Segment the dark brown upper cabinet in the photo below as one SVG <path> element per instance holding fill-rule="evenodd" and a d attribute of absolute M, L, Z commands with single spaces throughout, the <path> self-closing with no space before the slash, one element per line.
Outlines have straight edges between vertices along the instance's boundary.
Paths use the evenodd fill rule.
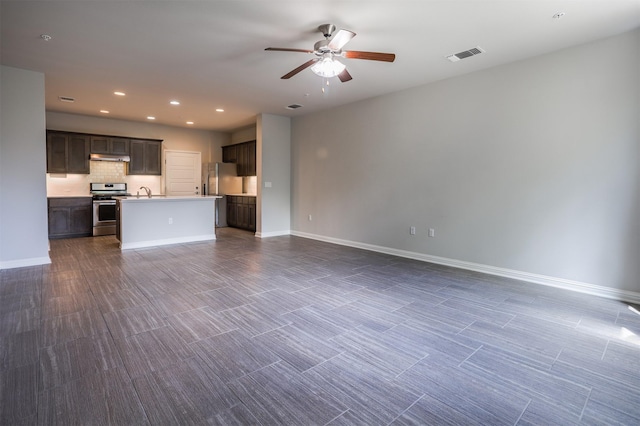
<path fill-rule="evenodd" d="M 105 136 L 91 136 L 91 154 L 129 155 L 129 146 L 130 140 L 126 138 L 122 138 Z"/>
<path fill-rule="evenodd" d="M 161 151 L 162 141 L 152 140 L 147 140 L 131 139 L 129 146 L 131 160 L 128 166 L 127 174 L 132 175 L 161 175 Z"/>
<path fill-rule="evenodd" d="M 222 149 L 222 154 L 223 162 L 226 163 L 237 163 L 237 145 L 232 145 L 228 146 L 223 146 Z"/>
<path fill-rule="evenodd" d="M 47 131 L 47 173 L 90 174 L 89 160 L 90 146 L 90 135 Z"/>
<path fill-rule="evenodd" d="M 235 163 L 237 164 L 238 176 L 254 176 L 257 174 L 256 165 L 256 141 L 246 142 L 222 147 L 223 155 L 223 162 Z"/>

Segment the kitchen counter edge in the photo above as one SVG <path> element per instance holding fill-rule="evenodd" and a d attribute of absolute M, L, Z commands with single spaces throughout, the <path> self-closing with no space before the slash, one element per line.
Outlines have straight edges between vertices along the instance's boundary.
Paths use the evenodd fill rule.
<path fill-rule="evenodd" d="M 212 200 L 218 199 L 223 197 L 219 196 L 214 196 L 208 195 L 204 196 L 200 195 L 188 196 L 166 196 L 162 195 L 149 197 L 140 195 L 140 197 L 133 196 L 121 197 L 113 197 L 113 198 L 122 202 L 142 202 L 165 201 L 178 201 L 195 200 L 193 201 L 202 200 Z"/>

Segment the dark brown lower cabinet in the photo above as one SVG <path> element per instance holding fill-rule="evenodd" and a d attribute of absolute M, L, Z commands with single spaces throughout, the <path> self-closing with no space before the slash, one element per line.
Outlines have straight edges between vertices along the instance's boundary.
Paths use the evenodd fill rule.
<path fill-rule="evenodd" d="M 250 196 L 227 196 L 227 225 L 233 227 L 254 231 L 256 230 L 256 197 Z"/>
<path fill-rule="evenodd" d="M 92 210 L 93 206 L 91 197 L 59 197 L 54 198 L 48 198 L 48 234 L 50 239 L 83 237 L 93 235 L 93 214 Z"/>

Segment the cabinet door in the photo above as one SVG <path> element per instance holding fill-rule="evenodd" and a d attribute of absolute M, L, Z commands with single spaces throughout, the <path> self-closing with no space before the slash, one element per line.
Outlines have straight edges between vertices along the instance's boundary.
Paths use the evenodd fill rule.
<path fill-rule="evenodd" d="M 67 153 L 67 135 L 60 133 L 47 133 L 47 173 L 66 173 L 67 171 L 66 163 Z"/>
<path fill-rule="evenodd" d="M 237 154 L 238 176 L 247 176 L 247 146 L 246 142 L 241 144 L 237 145 Z"/>
<path fill-rule="evenodd" d="M 56 237 L 65 235 L 70 233 L 70 211 L 69 207 L 50 207 L 48 211 L 48 227 L 49 237 Z"/>
<path fill-rule="evenodd" d="M 89 157 L 90 147 L 90 137 L 87 135 L 77 135 L 71 134 L 68 137 L 67 152 L 67 173 L 88 174 L 90 173 Z"/>
<path fill-rule="evenodd" d="M 248 207 L 248 229 L 252 231 L 256 231 L 256 208 L 255 204 L 249 204 Z"/>
<path fill-rule="evenodd" d="M 227 213 L 227 225 L 233 227 L 237 225 L 236 212 L 236 204 L 234 201 L 234 197 L 228 196 L 227 197 Z"/>
<path fill-rule="evenodd" d="M 228 163 L 236 163 L 237 161 L 236 149 L 236 145 L 232 145 L 230 146 L 226 146 L 222 147 L 222 154 L 223 162 Z"/>
<path fill-rule="evenodd" d="M 137 140 L 130 140 L 130 162 L 128 166 L 128 174 L 145 174 L 145 141 Z"/>
<path fill-rule="evenodd" d="M 109 145 L 110 154 L 119 155 L 129 155 L 129 139 L 121 138 L 110 138 Z"/>
<path fill-rule="evenodd" d="M 70 233 L 75 234 L 85 234 L 87 235 L 92 234 L 93 229 L 92 204 L 88 204 L 84 206 L 78 206 L 70 208 Z"/>
<path fill-rule="evenodd" d="M 91 136 L 90 145 L 90 152 L 97 154 L 110 154 L 109 142 L 109 138 L 105 136 Z"/>
<path fill-rule="evenodd" d="M 257 165 L 256 156 L 256 141 L 252 141 L 247 143 L 247 157 L 246 176 L 257 176 L 257 170 L 256 163 Z"/>
<path fill-rule="evenodd" d="M 155 141 L 146 141 L 145 148 L 145 174 L 150 175 L 161 175 L 161 142 Z"/>
<path fill-rule="evenodd" d="M 243 228 L 244 229 L 248 229 L 249 223 L 249 206 L 246 204 L 239 204 L 239 217 L 238 221 L 239 223 L 239 227 Z"/>

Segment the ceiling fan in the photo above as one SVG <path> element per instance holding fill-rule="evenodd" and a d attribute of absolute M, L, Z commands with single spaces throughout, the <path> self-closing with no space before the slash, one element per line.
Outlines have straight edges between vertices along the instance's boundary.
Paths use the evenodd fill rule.
<path fill-rule="evenodd" d="M 336 26 L 331 24 L 322 24 L 317 29 L 324 35 L 325 39 L 315 43 L 313 50 L 298 49 L 290 48 L 281 48 L 269 47 L 264 50 L 271 51 L 300 52 L 313 54 L 317 57 L 310 60 L 281 77 L 281 79 L 289 79 L 305 69 L 310 67 L 313 72 L 318 75 L 327 78 L 337 76 L 341 82 L 346 82 L 352 79 L 352 77 L 347 70 L 345 65 L 335 59 L 336 57 L 340 57 L 352 59 L 361 59 L 391 62 L 395 61 L 395 54 L 391 53 L 370 52 L 358 51 L 343 51 L 342 49 L 356 34 L 352 31 L 341 29 L 332 37 L 333 32 L 336 30 Z"/>

